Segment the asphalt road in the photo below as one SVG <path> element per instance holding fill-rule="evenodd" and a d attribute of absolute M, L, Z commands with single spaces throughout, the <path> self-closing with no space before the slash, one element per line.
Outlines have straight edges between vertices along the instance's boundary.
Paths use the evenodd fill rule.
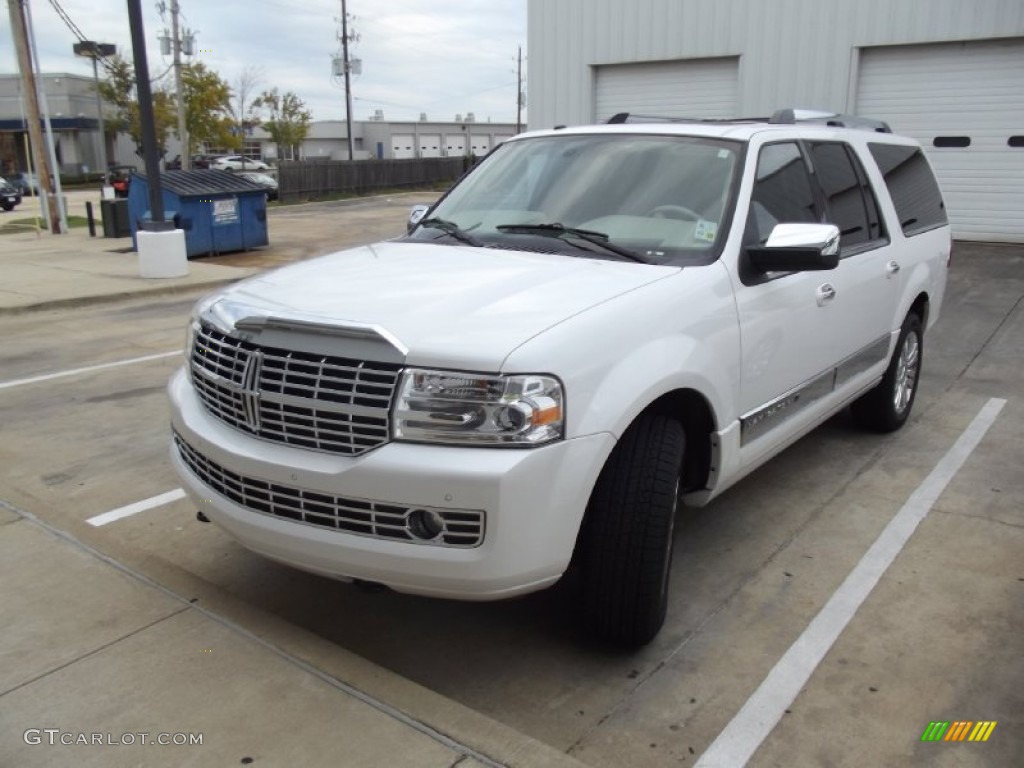
<path fill-rule="evenodd" d="M 764 740 L 756 742 L 751 765 L 1007 766 L 1024 764 L 1024 663 L 1020 654 L 1024 627 L 1024 381 L 1024 251 L 1015 247 L 958 246 L 944 316 L 927 341 L 922 384 L 912 421 L 891 437 L 864 434 L 841 414 L 778 457 L 705 509 L 683 510 L 678 529 L 666 628 L 650 646 L 635 654 L 612 653 L 587 641 L 574 628 L 572 583 L 535 595 L 502 603 L 472 604 L 363 592 L 345 584 L 297 572 L 247 552 L 212 525 L 200 524 L 184 499 L 95 528 L 86 519 L 179 487 L 167 459 L 169 432 L 164 385 L 182 358 L 175 356 L 0 389 L 0 497 L 161 582 L 214 605 L 229 602 L 259 609 L 237 619 L 259 634 L 263 614 L 318 634 L 342 652 L 353 652 L 598 767 L 693 765 L 725 729 L 983 408 L 995 397 L 1007 402 L 850 622 L 837 628 L 837 638 Z M 192 296 L 0 318 L 0 383 L 180 349 Z M 358 205 L 288 213 L 295 227 L 306 221 L 342 242 L 368 238 L 357 217 L 373 212 Z M 922 732 L 934 720 L 992 720 L 998 723 L 988 743 L 922 743 Z M 381 227 L 392 232 L 404 199 Z"/>

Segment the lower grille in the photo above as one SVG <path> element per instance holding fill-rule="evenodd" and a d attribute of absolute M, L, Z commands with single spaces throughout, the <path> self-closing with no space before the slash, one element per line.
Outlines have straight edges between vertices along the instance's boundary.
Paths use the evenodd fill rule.
<path fill-rule="evenodd" d="M 464 548 L 480 546 L 484 535 L 485 512 L 475 510 L 453 510 L 398 505 L 334 496 L 247 477 L 224 468 L 201 454 L 175 432 L 173 439 L 181 459 L 200 480 L 216 492 L 248 510 L 307 524 L 374 538 L 406 541 L 412 543 Z M 432 538 L 419 522 L 424 514 L 440 522 L 440 530 Z"/>

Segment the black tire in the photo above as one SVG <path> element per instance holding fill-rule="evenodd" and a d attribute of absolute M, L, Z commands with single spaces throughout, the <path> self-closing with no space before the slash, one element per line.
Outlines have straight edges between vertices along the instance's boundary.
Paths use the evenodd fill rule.
<path fill-rule="evenodd" d="M 6 212 L 13 210 L 14 206 L 15 205 L 5 204 L 1 206 L 0 207 Z"/>
<path fill-rule="evenodd" d="M 923 356 L 923 331 L 921 318 L 914 312 L 910 312 L 904 321 L 892 358 L 880 383 L 852 404 L 851 409 L 855 421 L 863 428 L 882 433 L 892 432 L 901 428 L 908 418 L 917 394 Z"/>
<path fill-rule="evenodd" d="M 679 483 L 685 445 L 685 433 L 679 421 L 650 412 L 641 416 L 624 434 L 602 471 L 590 500 L 581 541 L 582 610 L 584 627 L 600 640 L 624 647 L 639 647 L 651 641 L 663 625 L 667 609 L 668 585 Z"/>

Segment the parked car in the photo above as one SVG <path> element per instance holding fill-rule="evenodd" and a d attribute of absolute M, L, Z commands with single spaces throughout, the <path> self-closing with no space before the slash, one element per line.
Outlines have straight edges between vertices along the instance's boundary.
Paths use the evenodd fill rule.
<path fill-rule="evenodd" d="M 208 169 L 212 160 L 216 159 L 217 156 L 213 155 L 199 154 L 191 155 L 191 169 Z"/>
<path fill-rule="evenodd" d="M 7 177 L 8 182 L 19 189 L 24 197 L 30 194 L 39 196 L 39 184 L 38 179 L 35 173 L 25 172 L 19 172 Z"/>
<path fill-rule="evenodd" d="M 653 639 L 665 619 L 677 504 L 705 505 L 803 435 L 846 407 L 864 428 L 887 433 L 906 424 L 918 391 L 925 337 L 941 313 L 951 250 L 950 230 L 941 193 L 920 146 L 876 121 L 783 109 L 769 120 L 650 123 L 617 115 L 615 124 L 533 132 L 507 139 L 431 207 L 415 207 L 406 237 L 305 261 L 237 284 L 201 300 L 192 314 L 185 366 L 170 381 L 173 463 L 200 514 L 261 555 L 326 576 L 382 585 L 405 593 L 471 600 L 504 598 L 546 588 L 573 566 L 583 624 L 592 635 L 623 646 L 639 646 Z"/>
<path fill-rule="evenodd" d="M 132 173 L 136 172 L 136 167 L 132 165 L 122 165 L 120 166 L 111 166 L 108 170 L 107 176 L 108 184 L 113 187 L 114 191 L 116 197 L 127 198 Z"/>
<path fill-rule="evenodd" d="M 266 192 L 268 200 L 278 200 L 278 181 L 272 176 L 265 173 L 244 171 L 239 173 L 239 175 L 252 181 L 258 184 L 264 188 Z"/>
<path fill-rule="evenodd" d="M 269 166 L 262 161 L 244 157 L 240 155 L 233 155 L 220 157 L 212 160 L 209 167 L 213 169 L 232 171 L 241 170 L 268 170 Z"/>
<path fill-rule="evenodd" d="M 182 164 L 181 157 L 180 153 L 172 159 L 165 162 L 165 170 L 181 170 Z"/>
<path fill-rule="evenodd" d="M 22 194 L 19 188 L 8 182 L 5 178 L 0 178 L 0 207 L 5 211 L 11 211 L 22 202 Z"/>

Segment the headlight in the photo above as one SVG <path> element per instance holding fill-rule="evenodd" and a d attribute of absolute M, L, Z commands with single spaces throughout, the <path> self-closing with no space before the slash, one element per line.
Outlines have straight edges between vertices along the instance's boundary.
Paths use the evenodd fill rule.
<path fill-rule="evenodd" d="M 410 369 L 404 373 L 395 407 L 394 438 L 400 440 L 470 445 L 534 446 L 560 439 L 564 436 L 564 402 L 561 384 L 554 377 L 538 375 L 488 376 L 468 373 Z"/>

